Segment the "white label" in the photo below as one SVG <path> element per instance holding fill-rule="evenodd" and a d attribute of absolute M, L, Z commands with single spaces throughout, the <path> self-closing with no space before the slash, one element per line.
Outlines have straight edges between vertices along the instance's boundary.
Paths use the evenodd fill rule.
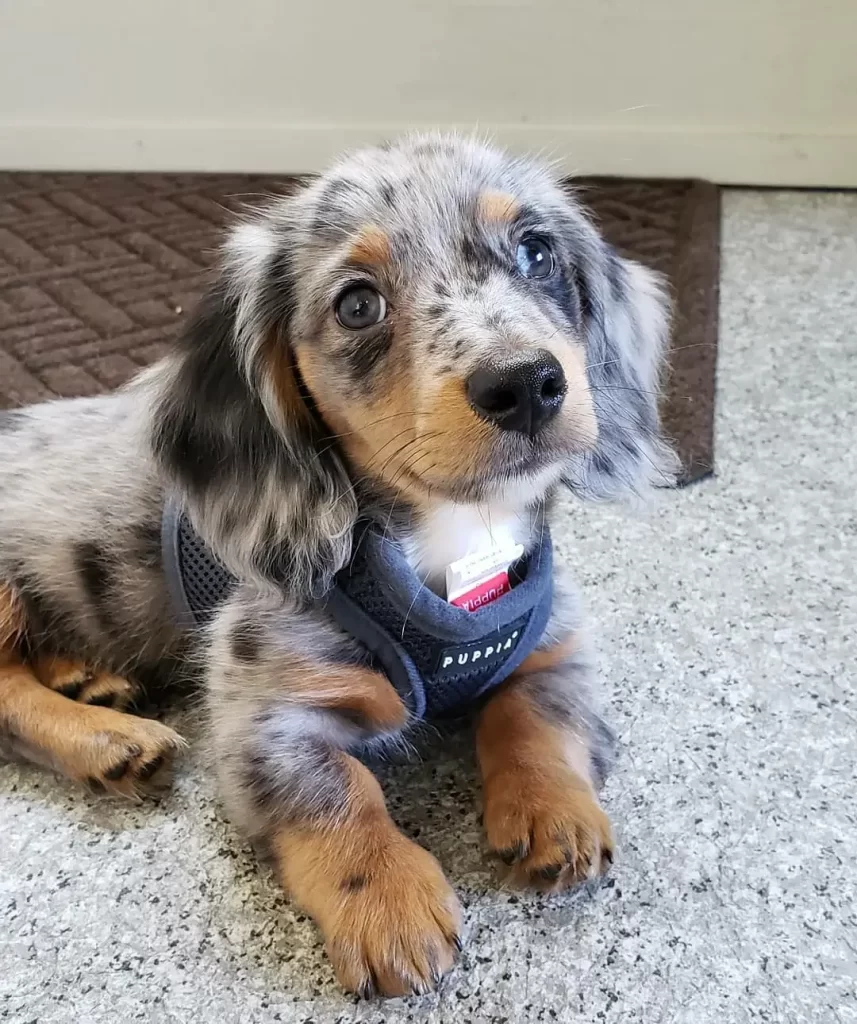
<path fill-rule="evenodd" d="M 509 566 L 522 556 L 524 549 L 522 545 L 506 543 L 502 545 L 496 545 L 474 554 L 468 555 L 450 564 L 446 571 L 447 600 L 452 600 L 500 572 L 508 570 Z"/>

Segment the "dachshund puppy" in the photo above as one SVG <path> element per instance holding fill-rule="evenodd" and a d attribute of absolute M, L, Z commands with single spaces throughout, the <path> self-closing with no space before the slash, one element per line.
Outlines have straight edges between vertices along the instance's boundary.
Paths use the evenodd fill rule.
<path fill-rule="evenodd" d="M 198 666 L 223 800 L 245 834 L 267 846 L 286 890 L 318 923 L 341 984 L 353 992 L 392 995 L 430 990 L 453 962 L 459 943 L 460 909 L 437 861 L 395 827 L 364 757 L 398 741 L 419 715 L 406 689 L 385 670 L 384 653 L 407 643 L 408 614 L 395 641 L 373 644 L 332 614 L 325 598 L 350 571 L 368 535 L 392 545 L 421 592 L 445 607 L 445 569 L 458 559 L 501 542 L 523 546 L 525 557 L 545 544 L 553 497 L 562 485 L 584 500 L 612 498 L 669 480 L 674 460 L 660 436 L 656 396 L 668 314 L 659 280 L 606 246 L 572 195 L 543 167 L 459 136 L 423 135 L 353 154 L 291 196 L 276 199 L 231 230 L 212 284 L 170 355 L 113 396 L 50 403 L 0 414 L 0 748 L 113 794 L 136 796 L 183 745 L 175 731 L 128 713 L 142 686 L 169 670 Z M 553 890 L 599 874 L 612 860 L 611 828 L 596 794 L 614 753 L 611 732 L 599 716 L 575 593 L 556 570 L 537 636 L 501 682 L 482 692 L 476 737 L 488 844 L 526 882 Z M 194 625 L 176 615 L 163 541 L 165 505 L 171 504 L 233 583 Z M 474 661 L 502 645 L 462 647 Z"/>

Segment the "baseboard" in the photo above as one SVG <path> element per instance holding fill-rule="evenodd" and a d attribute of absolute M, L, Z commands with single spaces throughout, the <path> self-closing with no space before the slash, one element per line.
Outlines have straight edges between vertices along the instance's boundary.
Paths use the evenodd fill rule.
<path fill-rule="evenodd" d="M 259 123 L 247 124 L 204 122 L 176 123 L 133 123 L 121 121 L 77 124 L 63 123 L 0 123 L 0 166 L 8 170 L 131 171 L 301 173 L 316 172 L 344 149 L 396 136 L 417 126 L 402 124 L 364 125 Z M 857 126 L 849 130 L 811 133 L 712 128 L 615 128 L 599 126 L 481 124 L 479 131 L 514 149 L 541 152 L 556 160 L 565 172 L 630 177 L 701 177 L 723 184 L 810 187 L 857 188 Z"/>

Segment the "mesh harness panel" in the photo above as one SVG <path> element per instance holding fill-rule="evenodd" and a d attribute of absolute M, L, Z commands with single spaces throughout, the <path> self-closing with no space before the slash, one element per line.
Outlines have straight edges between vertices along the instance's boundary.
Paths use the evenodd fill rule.
<path fill-rule="evenodd" d="M 332 619 L 366 648 L 374 666 L 385 672 L 415 718 L 440 717 L 460 710 L 505 680 L 538 645 L 549 620 L 552 598 L 552 547 L 549 533 L 545 531 L 538 546 L 510 569 L 511 590 L 494 602 L 472 613 L 451 605 L 424 586 L 395 543 L 363 524 L 354 536 L 359 537 L 350 564 L 337 574 L 334 586 L 318 604 Z M 175 502 L 169 501 L 165 507 L 162 529 L 164 565 L 179 623 L 186 628 L 205 625 L 239 582 L 221 565 Z"/>

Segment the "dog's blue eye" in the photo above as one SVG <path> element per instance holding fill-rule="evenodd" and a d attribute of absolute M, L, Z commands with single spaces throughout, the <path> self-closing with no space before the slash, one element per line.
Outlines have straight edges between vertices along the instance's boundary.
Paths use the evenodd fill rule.
<path fill-rule="evenodd" d="M 386 301 L 380 293 L 368 285 L 357 285 L 349 288 L 338 298 L 335 309 L 337 319 L 341 326 L 349 330 L 362 330 L 376 325 L 385 319 L 387 310 Z"/>
<path fill-rule="evenodd" d="M 523 277 L 534 279 L 544 279 L 550 276 L 553 272 L 555 265 L 553 254 L 548 244 L 542 239 L 531 235 L 521 240 L 517 247 L 516 254 L 516 266 Z"/>

